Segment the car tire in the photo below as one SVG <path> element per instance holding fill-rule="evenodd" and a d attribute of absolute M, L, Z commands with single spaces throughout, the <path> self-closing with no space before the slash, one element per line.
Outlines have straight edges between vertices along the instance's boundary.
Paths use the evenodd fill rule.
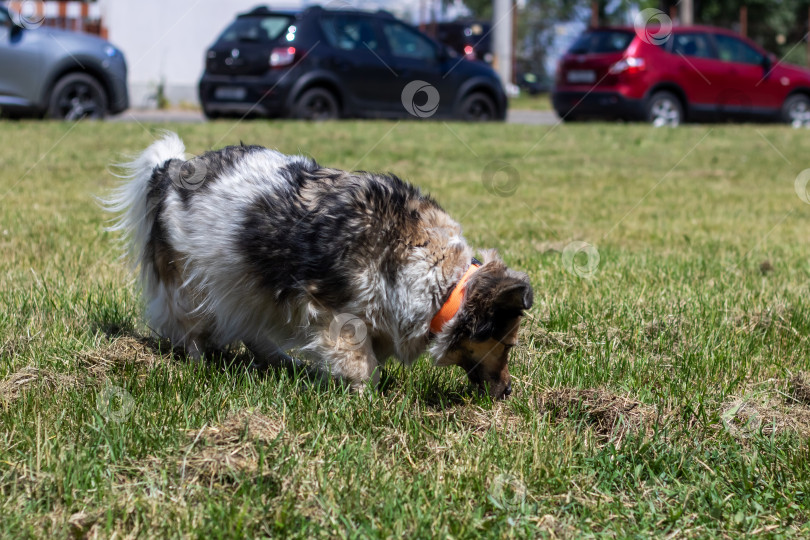
<path fill-rule="evenodd" d="M 558 111 L 557 115 L 563 123 L 564 122 L 568 123 L 575 122 L 582 122 L 582 117 L 576 115 L 570 111 L 567 113 L 560 114 Z"/>
<path fill-rule="evenodd" d="M 810 98 L 803 94 L 793 94 L 787 98 L 783 104 L 781 112 L 781 117 L 784 122 L 799 127 L 810 123 Z"/>
<path fill-rule="evenodd" d="M 317 121 L 336 120 L 339 116 L 340 111 L 338 102 L 334 95 L 329 91 L 323 88 L 312 88 L 305 91 L 296 99 L 293 112 L 295 118 Z"/>
<path fill-rule="evenodd" d="M 71 73 L 58 80 L 51 92 L 47 114 L 49 118 L 75 121 L 83 118 L 102 119 L 107 113 L 108 102 L 105 90 L 96 79 L 86 73 Z"/>
<path fill-rule="evenodd" d="M 679 98 L 673 93 L 666 91 L 660 91 L 655 93 L 647 100 L 646 109 L 646 117 L 648 122 L 657 127 L 676 127 L 683 122 L 683 107 Z"/>
<path fill-rule="evenodd" d="M 459 108 L 458 116 L 462 121 L 477 122 L 492 121 L 496 119 L 497 111 L 494 103 L 491 98 L 485 94 L 480 92 L 474 92 L 463 99 Z"/>

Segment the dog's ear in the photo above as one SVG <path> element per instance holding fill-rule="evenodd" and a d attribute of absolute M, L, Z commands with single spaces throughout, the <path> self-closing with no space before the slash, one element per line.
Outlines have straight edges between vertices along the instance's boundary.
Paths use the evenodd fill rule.
<path fill-rule="evenodd" d="M 496 293 L 493 303 L 495 313 L 514 312 L 520 312 L 530 308 L 533 304 L 533 291 L 527 275 L 515 273 L 510 275 L 505 279 L 503 284 Z"/>
<path fill-rule="evenodd" d="M 533 305 L 533 292 L 527 275 L 506 269 L 503 263 L 488 263 L 479 270 L 479 274 L 473 277 L 465 303 L 469 331 L 474 340 L 481 341 L 494 336 L 498 340 L 509 333 L 525 310 Z"/>

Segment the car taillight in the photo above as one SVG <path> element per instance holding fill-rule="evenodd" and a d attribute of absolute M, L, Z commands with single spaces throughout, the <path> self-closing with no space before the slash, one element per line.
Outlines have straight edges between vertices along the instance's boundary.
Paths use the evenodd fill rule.
<path fill-rule="evenodd" d="M 623 73 L 632 74 L 644 71 L 645 67 L 645 62 L 643 58 L 627 57 L 615 63 L 609 70 L 609 73 L 615 75 Z"/>
<path fill-rule="evenodd" d="M 465 57 L 468 59 L 475 59 L 474 48 L 470 45 L 466 45 L 464 48 Z"/>
<path fill-rule="evenodd" d="M 296 50 L 295 47 L 281 47 L 272 49 L 269 61 L 270 67 L 280 67 L 292 64 L 294 62 Z"/>

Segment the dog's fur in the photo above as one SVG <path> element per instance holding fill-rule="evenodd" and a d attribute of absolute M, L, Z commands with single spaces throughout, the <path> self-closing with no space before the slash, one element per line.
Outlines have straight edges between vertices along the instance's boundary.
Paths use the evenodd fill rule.
<path fill-rule="evenodd" d="M 429 329 L 430 322 L 469 266 L 474 252 L 463 239 L 460 227 L 433 200 L 395 176 L 323 168 L 308 157 L 286 155 L 258 146 L 231 146 L 186 160 L 183 142 L 171 132 L 125 166 L 127 180 L 107 202 L 107 209 L 121 215 L 114 228 L 127 233 L 134 265 L 139 266 L 148 322 L 153 330 L 197 358 L 207 350 L 242 341 L 262 364 L 278 365 L 292 360 L 283 352 L 295 347 L 311 359 L 311 365 L 360 389 L 367 381 L 378 382 L 380 364 L 392 355 L 407 364 L 415 360 L 428 346 L 438 365 L 460 365 L 475 384 L 498 399 L 512 392 L 506 359 L 515 342 L 523 310 L 532 306 L 532 290 L 526 275 L 508 269 L 492 250 L 482 253 L 484 263 L 469 280 L 459 312 L 434 336 Z"/>

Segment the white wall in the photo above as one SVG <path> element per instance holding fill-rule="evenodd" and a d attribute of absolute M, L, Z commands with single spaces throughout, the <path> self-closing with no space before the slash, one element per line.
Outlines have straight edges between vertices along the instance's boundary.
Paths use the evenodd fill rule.
<path fill-rule="evenodd" d="M 236 14 L 247 11 L 266 2 L 275 9 L 287 9 L 300 7 L 303 2 L 294 0 L 159 0 L 100 0 L 103 21 L 109 32 L 108 39 L 123 51 L 128 62 L 129 72 L 130 104 L 133 108 L 154 107 L 156 103 L 148 97 L 154 95 L 159 81 L 164 81 L 166 95 L 172 103 L 186 102 L 197 103 L 197 83 L 203 71 L 205 54 L 208 48 L 219 34 L 234 18 Z"/>

